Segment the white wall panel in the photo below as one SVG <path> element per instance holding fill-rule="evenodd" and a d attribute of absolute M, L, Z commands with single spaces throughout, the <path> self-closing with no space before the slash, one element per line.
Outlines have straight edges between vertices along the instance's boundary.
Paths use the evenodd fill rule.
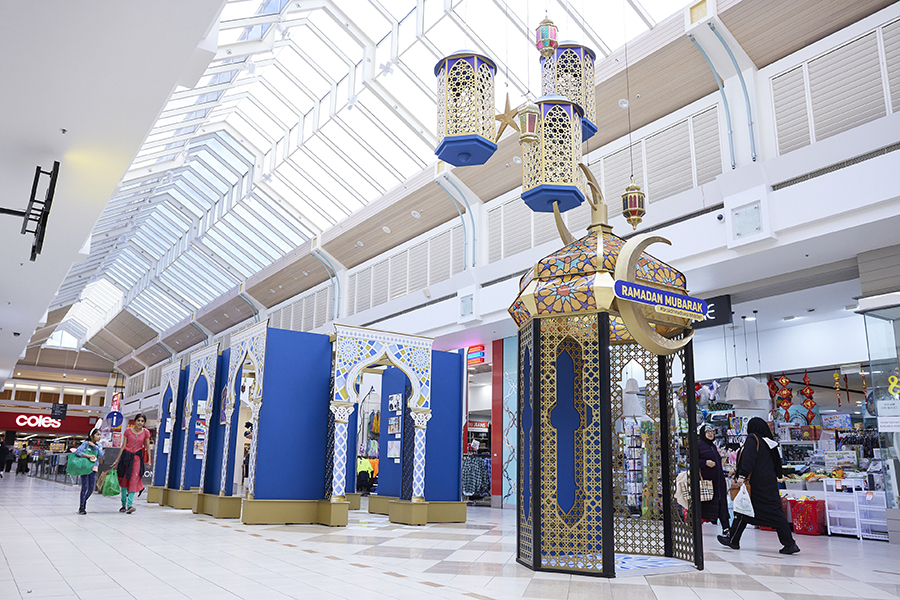
<path fill-rule="evenodd" d="M 693 188 L 689 129 L 687 119 L 646 138 L 644 142 L 646 153 L 648 182 L 646 191 L 648 202 L 652 203 L 686 190 Z"/>
<path fill-rule="evenodd" d="M 720 141 L 717 106 L 692 116 L 693 138 L 697 184 L 702 185 L 713 180 L 722 173 L 721 139 Z"/>

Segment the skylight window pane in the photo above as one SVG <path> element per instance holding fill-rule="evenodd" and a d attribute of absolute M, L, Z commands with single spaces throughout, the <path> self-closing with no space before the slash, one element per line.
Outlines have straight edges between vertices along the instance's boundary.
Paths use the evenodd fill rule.
<path fill-rule="evenodd" d="M 262 254 L 257 257 L 266 265 L 270 264 L 280 257 L 281 253 L 264 239 L 260 233 L 252 229 L 238 219 L 233 213 L 225 214 L 223 219 L 231 228 L 239 233 L 246 238 L 249 243 L 244 246 L 249 251 L 259 250 Z"/>
<path fill-rule="evenodd" d="M 321 33 L 325 38 L 325 42 L 355 63 L 361 59 L 364 46 L 351 36 L 343 24 L 339 25 L 327 12 L 322 10 L 311 13 L 309 20 Z M 368 4 L 364 2 L 357 2 L 349 14 L 356 22 L 359 5 Z M 341 68 L 347 70 L 347 65 L 342 61 Z"/>
<path fill-rule="evenodd" d="M 410 0 L 377 0 L 385 9 L 387 9 L 395 20 L 399 21 L 405 18 L 411 11 L 415 9 L 415 2 L 410 2 Z"/>
<path fill-rule="evenodd" d="M 272 85 L 287 101 L 291 103 L 297 113 L 303 114 L 310 110 L 314 104 L 313 99 L 299 87 L 282 71 L 280 65 L 274 65 L 270 68 L 267 68 L 264 75 L 264 79 Z"/>
<path fill-rule="evenodd" d="M 229 187 L 233 187 L 240 179 L 239 174 L 235 172 L 237 165 L 233 165 L 223 160 L 218 156 L 210 152 L 208 148 L 204 147 L 196 153 L 197 159 L 202 162 L 205 169 L 213 169 L 218 176 L 226 181 Z M 240 164 L 241 167 L 245 166 Z"/>
<path fill-rule="evenodd" d="M 168 223 L 177 230 L 185 230 L 190 227 L 191 221 L 183 212 L 183 210 L 180 206 L 176 207 L 168 197 L 165 202 L 159 204 L 156 209 L 161 218 L 161 220 Z M 190 202 L 185 208 L 191 209 Z"/>
<path fill-rule="evenodd" d="M 640 3 L 650 15 L 657 24 L 674 14 L 681 12 L 685 5 L 684 0 L 640 0 Z"/>
<path fill-rule="evenodd" d="M 384 190 L 388 190 L 402 181 L 397 178 L 372 155 L 377 153 L 373 147 L 367 149 L 350 136 L 342 127 L 335 122 L 329 122 L 320 130 L 320 134 L 328 138 L 347 158 L 361 168 Z M 345 109 L 338 117 L 343 120 L 349 111 Z"/>
<path fill-rule="evenodd" d="M 245 264 L 217 241 L 218 234 L 212 236 L 208 234 L 214 232 L 210 231 L 204 238 L 204 244 L 210 253 L 214 254 L 224 262 L 232 267 L 232 270 L 243 279 L 256 271 L 253 267 Z"/>
<path fill-rule="evenodd" d="M 219 174 L 212 171 L 204 164 L 198 160 L 192 160 L 189 164 L 190 169 L 194 171 L 198 177 L 214 189 L 215 193 L 219 196 L 226 193 L 233 184 L 230 185 L 219 176 Z"/>
<path fill-rule="evenodd" d="M 360 2 L 357 0 L 341 0 L 335 4 L 338 4 L 344 13 L 348 15 L 352 19 L 354 24 L 358 27 L 370 38 L 373 43 L 377 43 L 386 35 L 390 33 L 391 25 L 389 21 L 384 17 L 380 11 L 369 2 Z"/>
<path fill-rule="evenodd" d="M 243 115 L 235 113 L 231 115 L 227 120 L 243 137 L 238 140 L 241 143 L 248 143 L 256 148 L 255 149 L 263 153 L 270 149 L 274 141 L 264 137 L 254 124 L 247 121 Z"/>
<path fill-rule="evenodd" d="M 253 102 L 243 102 L 240 107 L 245 117 L 249 118 L 254 124 L 258 128 L 269 138 L 273 140 L 277 140 L 283 137 L 285 129 L 284 126 L 278 123 L 273 120 Z"/>
<path fill-rule="evenodd" d="M 344 183 L 352 187 L 357 193 L 368 201 L 378 196 L 379 192 L 372 184 L 360 175 L 347 163 L 345 158 L 332 150 L 316 134 L 303 147 L 310 152 L 333 170 L 341 179 Z"/>
<path fill-rule="evenodd" d="M 356 134 L 379 152 L 380 156 L 393 166 L 405 178 L 421 168 L 396 144 L 394 140 L 381 131 L 359 108 L 355 107 L 351 110 L 343 110 L 338 114 Z M 383 107 L 382 111 L 387 111 L 387 107 Z M 403 128 L 409 129 L 404 124 Z M 367 91 L 363 93 L 371 93 Z"/>
<path fill-rule="evenodd" d="M 207 205 L 209 205 L 215 202 L 219 195 L 210 185 L 208 182 L 199 178 L 194 172 L 188 170 L 182 173 L 182 176 L 184 180 L 193 186 L 197 194 L 206 201 Z"/>
<path fill-rule="evenodd" d="M 465 33 L 452 19 L 447 16 L 443 16 L 431 30 L 427 34 L 429 41 L 436 46 L 442 57 L 446 56 L 467 46 L 467 37 Z M 541 12 L 541 18 L 544 12 Z M 539 14 L 534 12 L 533 15 Z"/>
<path fill-rule="evenodd" d="M 379 79 L 387 91 L 397 100 L 402 102 L 407 111 L 432 135 L 436 135 L 436 104 L 433 98 L 427 95 L 400 69 L 396 68 L 393 74 Z"/>
<path fill-rule="evenodd" d="M 252 157 L 245 149 L 243 154 L 230 145 L 226 146 L 217 138 L 213 138 L 203 142 L 217 158 L 226 162 L 238 173 L 246 173 L 249 168 L 248 162 L 253 163 Z"/>
<path fill-rule="evenodd" d="M 326 81 L 313 67 L 290 46 L 286 46 L 278 55 L 277 60 L 284 65 L 286 71 L 291 73 L 296 79 L 304 84 L 317 98 L 321 98 L 325 94 L 331 89 L 330 82 Z"/>
<path fill-rule="evenodd" d="M 272 229 L 276 229 L 280 232 L 285 228 L 284 224 L 277 220 L 272 221 L 269 223 L 263 223 L 256 215 L 252 213 L 244 205 L 237 205 L 232 209 L 237 218 L 256 231 L 261 233 L 270 244 L 276 247 L 276 250 L 279 256 L 284 255 L 293 248 L 278 235 L 272 232 Z M 260 203 L 255 203 L 258 205 L 252 208 L 258 209 Z"/>
<path fill-rule="evenodd" d="M 217 227 L 207 232 L 207 237 L 218 245 L 222 249 L 226 251 L 225 256 L 231 256 L 232 260 L 237 260 L 240 264 L 244 265 L 254 273 L 265 265 L 257 262 L 251 258 L 247 251 L 242 248 L 237 246 L 233 240 L 236 236 L 231 231 L 226 229 L 224 234 L 222 231 L 221 224 L 217 224 Z"/>
<path fill-rule="evenodd" d="M 253 95 L 258 103 L 272 113 L 282 126 L 289 129 L 298 123 L 299 117 L 297 113 L 288 106 L 264 84 L 253 87 Z M 272 71 L 277 73 L 277 69 L 266 69 Z"/>
<path fill-rule="evenodd" d="M 363 203 L 342 185 L 337 180 L 335 175 L 321 166 L 319 162 L 313 160 L 311 152 L 304 147 L 301 151 L 292 155 L 291 159 L 299 169 L 305 172 L 306 176 L 320 186 L 331 200 L 345 212 L 345 216 L 351 212 L 362 207 Z"/>
<path fill-rule="evenodd" d="M 315 185 L 315 181 L 307 174 L 303 172 L 292 157 L 282 165 L 277 172 L 279 176 L 284 177 L 316 206 L 329 220 L 331 225 L 347 216 L 346 209 L 341 207 L 328 195 Z"/>
<path fill-rule="evenodd" d="M 226 26 L 228 21 L 243 19 L 255 15 L 260 6 L 259 0 L 231 0 L 225 4 L 222 10 L 221 21 Z"/>
<path fill-rule="evenodd" d="M 274 192 L 299 211 L 299 213 L 313 225 L 317 233 L 322 231 L 335 222 L 336 220 L 331 219 L 316 205 L 316 199 L 309 198 L 309 196 L 302 197 L 278 177 L 273 177 L 268 184 Z M 324 201 L 326 199 L 319 197 Z M 284 168 L 282 167 L 279 172 Z"/>

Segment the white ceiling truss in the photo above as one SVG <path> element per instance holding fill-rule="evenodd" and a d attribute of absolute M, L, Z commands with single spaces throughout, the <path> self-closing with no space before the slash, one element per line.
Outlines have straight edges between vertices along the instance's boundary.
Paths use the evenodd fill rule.
<path fill-rule="evenodd" d="M 507 92 L 515 104 L 540 86 L 540 68 L 531 40 L 535 27 L 547 12 L 556 21 L 562 38 L 579 40 L 604 55 L 681 7 L 680 1 L 664 0 L 589 2 L 582 0 L 474 1 L 470 0 L 230 0 L 221 14 L 218 52 L 195 87 L 175 90 L 91 234 L 89 258 L 71 269 L 50 309 L 74 305 L 60 326 L 84 343 L 124 308 L 158 332 L 165 331 L 302 244 L 428 167 L 433 161 L 436 138 L 433 66 L 441 57 L 466 46 L 496 59 L 498 103 Z"/>

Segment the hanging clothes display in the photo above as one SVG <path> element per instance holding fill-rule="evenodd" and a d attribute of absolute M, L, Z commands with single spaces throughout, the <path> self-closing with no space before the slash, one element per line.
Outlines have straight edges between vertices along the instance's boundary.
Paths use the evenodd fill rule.
<path fill-rule="evenodd" d="M 468 455 L 464 457 L 462 468 L 462 484 L 463 494 L 470 497 L 482 497 L 490 493 L 490 458 L 472 455 Z"/>

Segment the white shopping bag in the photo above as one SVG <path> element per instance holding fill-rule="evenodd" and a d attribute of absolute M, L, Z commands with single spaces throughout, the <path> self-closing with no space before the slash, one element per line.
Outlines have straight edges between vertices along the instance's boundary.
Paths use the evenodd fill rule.
<path fill-rule="evenodd" d="M 741 487 L 733 501 L 733 506 L 734 512 L 743 514 L 750 517 L 754 517 L 755 513 L 751 501 L 750 495 L 746 486 L 742 484 Z"/>

